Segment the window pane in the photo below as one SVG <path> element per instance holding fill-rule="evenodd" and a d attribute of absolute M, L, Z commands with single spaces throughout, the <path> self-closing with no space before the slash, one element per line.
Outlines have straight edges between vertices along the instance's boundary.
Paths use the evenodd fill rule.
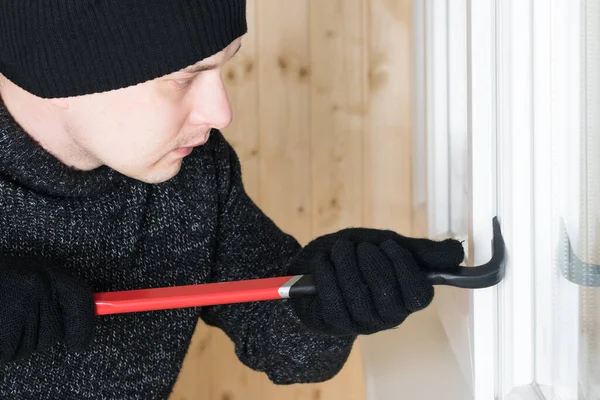
<path fill-rule="evenodd" d="M 578 399 L 593 400 L 600 399 L 600 345 L 600 88 L 600 32 L 598 0 L 583 2 L 554 1 L 550 8 L 551 46 L 552 62 L 548 78 L 548 91 L 542 88 L 535 99 L 538 112 L 547 108 L 547 121 L 537 119 L 536 135 L 535 172 L 537 198 L 535 219 L 536 237 L 534 256 L 535 264 L 536 334 L 536 381 L 547 399 Z"/>

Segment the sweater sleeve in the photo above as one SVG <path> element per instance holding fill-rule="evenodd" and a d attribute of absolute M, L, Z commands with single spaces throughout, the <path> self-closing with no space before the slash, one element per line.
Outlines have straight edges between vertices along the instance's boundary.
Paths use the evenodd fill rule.
<path fill-rule="evenodd" d="M 205 307 L 200 314 L 205 323 L 222 329 L 234 344 L 237 357 L 249 368 L 266 373 L 270 380 L 277 384 L 312 383 L 325 381 L 335 376 L 342 368 L 347 360 L 356 337 L 335 337 L 309 332 L 298 319 L 287 300 L 277 300 Z M 281 276 L 285 274 L 291 260 L 302 248 L 293 237 L 283 232 L 257 207 L 244 190 L 239 160 L 234 150 L 217 131 L 217 141 L 215 159 L 217 163 L 220 208 L 217 239 L 218 249 L 211 281 L 215 282 Z"/>

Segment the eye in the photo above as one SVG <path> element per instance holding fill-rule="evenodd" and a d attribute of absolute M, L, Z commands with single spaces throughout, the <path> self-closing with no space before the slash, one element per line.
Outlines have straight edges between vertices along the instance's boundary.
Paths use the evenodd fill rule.
<path fill-rule="evenodd" d="M 175 80 L 172 80 L 176 86 L 180 88 L 184 88 L 188 86 L 191 82 L 191 79 L 179 79 Z"/>

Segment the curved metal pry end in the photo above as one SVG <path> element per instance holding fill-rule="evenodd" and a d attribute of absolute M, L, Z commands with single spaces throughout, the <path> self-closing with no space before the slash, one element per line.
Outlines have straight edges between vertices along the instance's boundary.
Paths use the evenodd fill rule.
<path fill-rule="evenodd" d="M 494 217 L 492 221 L 493 225 L 493 237 L 491 242 L 492 248 L 492 256 L 489 262 L 480 266 L 472 267 L 468 266 L 464 267 L 462 266 L 450 271 L 431 271 L 427 274 L 430 281 L 435 285 L 446 285 L 464 288 L 474 289 L 491 287 L 502 281 L 505 275 L 505 258 L 506 254 L 504 238 L 503 238 L 498 218 Z"/>

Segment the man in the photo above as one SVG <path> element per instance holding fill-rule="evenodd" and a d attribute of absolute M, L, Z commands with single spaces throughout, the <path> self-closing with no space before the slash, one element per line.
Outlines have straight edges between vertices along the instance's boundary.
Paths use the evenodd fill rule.
<path fill-rule="evenodd" d="M 343 368 L 356 337 L 399 326 L 410 314 L 429 306 L 435 292 L 423 273 L 429 268 L 455 268 L 464 259 L 461 243 L 451 240 L 441 242 L 405 238 L 391 231 L 351 228 L 317 238 L 303 248 L 262 213 L 244 191 L 238 156 L 220 132 L 231 121 L 231 112 L 220 72 L 237 51 L 246 30 L 245 0 L 69 0 L 57 2 L 6 0 L 0 3 L 0 386 L 1 399 L 167 399 L 185 355 L 198 318 L 223 330 L 233 340 L 238 358 L 250 368 L 264 372 L 276 384 L 319 382 L 332 378 Z M 297 274 L 312 273 L 318 294 L 299 299 L 96 316 L 91 293 L 195 284 Z"/>

